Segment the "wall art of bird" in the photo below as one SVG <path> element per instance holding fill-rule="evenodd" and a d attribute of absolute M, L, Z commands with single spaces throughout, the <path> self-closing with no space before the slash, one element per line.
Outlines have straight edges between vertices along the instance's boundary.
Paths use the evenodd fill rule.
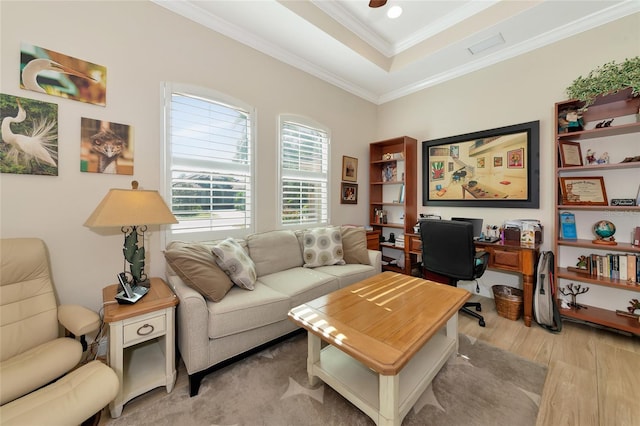
<path fill-rule="evenodd" d="M 24 122 L 28 115 L 19 100 L 17 98 L 18 112 L 15 117 L 7 117 L 3 118 L 1 128 L 3 142 L 11 146 L 8 157 L 13 160 L 16 164 L 21 163 L 27 166 L 33 159 L 39 164 L 43 163 L 53 167 L 57 167 L 57 152 L 53 148 L 56 144 L 57 132 L 52 131 L 56 124 L 55 121 L 42 118 L 38 120 L 33 120 L 33 128 L 29 135 L 21 134 L 14 134 L 11 128 L 11 124 Z"/>
<path fill-rule="evenodd" d="M 53 71 L 79 77 L 96 82 L 97 80 L 79 71 L 51 60 L 43 58 L 38 58 L 28 62 L 22 71 L 22 81 L 23 85 L 26 89 L 42 93 L 48 93 L 39 84 L 37 80 L 38 74 L 44 71 Z"/>

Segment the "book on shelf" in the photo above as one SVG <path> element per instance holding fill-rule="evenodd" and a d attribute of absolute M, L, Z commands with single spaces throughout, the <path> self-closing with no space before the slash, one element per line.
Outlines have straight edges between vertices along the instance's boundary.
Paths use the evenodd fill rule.
<path fill-rule="evenodd" d="M 572 267 L 567 267 L 567 270 L 574 272 L 586 274 L 597 277 L 606 278 L 632 283 L 640 283 L 640 255 L 632 254 L 620 254 L 610 253 L 605 255 L 597 254 L 590 254 L 587 258 L 587 268 L 583 269 Z"/>
<path fill-rule="evenodd" d="M 568 212 L 562 212 L 560 215 L 560 237 L 563 239 L 577 239 L 577 233 L 575 219 L 575 214 Z"/>

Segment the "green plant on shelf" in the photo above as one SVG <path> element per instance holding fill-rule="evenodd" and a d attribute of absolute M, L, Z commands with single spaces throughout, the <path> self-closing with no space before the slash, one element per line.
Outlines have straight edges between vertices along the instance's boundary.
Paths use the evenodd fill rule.
<path fill-rule="evenodd" d="M 590 71 L 586 77 L 580 76 L 572 82 L 570 86 L 566 88 L 567 95 L 573 99 L 577 99 L 585 103 L 584 109 L 593 104 L 598 96 L 612 94 L 628 88 L 632 88 L 632 96 L 640 96 L 640 57 L 629 58 L 620 63 L 613 61 L 609 62 Z"/>

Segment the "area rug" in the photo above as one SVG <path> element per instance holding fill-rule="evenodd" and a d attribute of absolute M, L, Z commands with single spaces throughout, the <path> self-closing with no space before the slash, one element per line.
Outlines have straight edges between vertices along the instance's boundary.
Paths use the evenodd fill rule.
<path fill-rule="evenodd" d="M 374 425 L 372 420 L 325 384 L 309 387 L 306 370 L 306 335 L 300 334 L 205 377 L 197 396 L 190 398 L 186 387 L 176 389 L 147 405 L 128 410 L 126 405 L 120 418 L 107 420 L 107 425 L 186 425 L 243 426 Z M 535 425 L 547 368 L 461 334 L 459 355 L 446 364 L 404 419 L 403 426 L 502 425 Z"/>

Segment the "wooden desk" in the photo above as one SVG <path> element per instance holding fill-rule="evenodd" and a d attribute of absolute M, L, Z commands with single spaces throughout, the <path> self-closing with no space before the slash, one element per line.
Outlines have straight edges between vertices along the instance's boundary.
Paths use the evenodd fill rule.
<path fill-rule="evenodd" d="M 523 296 L 524 314 L 524 322 L 527 327 L 530 327 L 533 317 L 533 290 L 535 278 L 535 274 L 540 248 L 539 244 L 532 246 L 522 246 L 516 242 L 504 241 L 500 241 L 495 243 L 490 243 L 476 242 L 476 247 L 489 252 L 489 263 L 488 268 L 496 271 L 517 273 L 522 277 L 524 297 Z M 407 234 L 408 242 L 412 254 L 422 255 L 421 247 L 420 235 L 416 234 Z"/>

